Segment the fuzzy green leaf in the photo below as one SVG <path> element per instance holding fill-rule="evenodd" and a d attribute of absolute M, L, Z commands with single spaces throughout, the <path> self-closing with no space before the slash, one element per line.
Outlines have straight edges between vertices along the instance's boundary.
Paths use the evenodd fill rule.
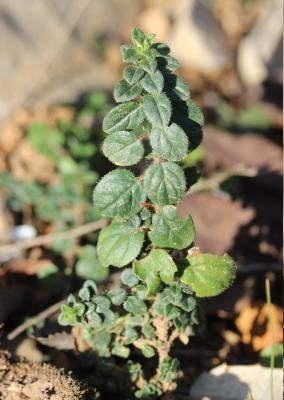
<path fill-rule="evenodd" d="M 144 152 L 144 148 L 136 133 L 127 131 L 119 131 L 108 135 L 104 141 L 102 149 L 105 156 L 112 162 L 117 165 L 122 166 L 128 166 L 136 164 L 142 157 Z"/>
<path fill-rule="evenodd" d="M 120 49 L 122 56 L 123 61 L 129 63 L 133 63 L 137 62 L 138 58 L 138 56 L 135 50 L 133 45 L 125 44 L 120 47 Z"/>
<path fill-rule="evenodd" d="M 185 192 L 186 187 L 186 183 L 183 171 L 180 166 L 172 162 L 164 162 L 160 164 L 153 164 L 146 170 L 144 178 L 144 182 L 143 187 L 151 201 L 156 204 L 161 205 L 168 205 L 175 204 L 182 199 Z"/>
<path fill-rule="evenodd" d="M 133 216 L 139 212 L 141 208 L 141 204 L 145 199 L 145 197 L 140 184 L 135 177 L 130 171 L 122 169 L 117 169 L 110 172 L 103 177 L 95 187 L 93 195 L 93 200 L 95 208 L 100 215 L 107 217 L 129 217 Z"/>
<path fill-rule="evenodd" d="M 121 80 L 115 85 L 114 92 L 114 97 L 117 102 L 123 102 L 135 99 L 136 97 L 140 95 L 143 89 L 142 88 L 138 81 L 132 85 L 130 84 L 125 80 Z"/>
<path fill-rule="evenodd" d="M 163 89 L 164 83 L 164 79 L 162 73 L 158 70 L 156 70 L 156 72 L 152 74 L 148 74 L 148 73 L 144 76 L 140 83 L 144 90 L 153 95 L 161 93 Z"/>
<path fill-rule="evenodd" d="M 126 290 L 122 288 L 118 287 L 111 289 L 107 294 L 108 296 L 111 300 L 114 305 L 121 305 L 125 299 L 126 297 Z"/>
<path fill-rule="evenodd" d="M 188 117 L 193 121 L 199 125 L 202 126 L 204 125 L 204 118 L 203 114 L 201 110 L 194 101 L 190 99 L 187 103 L 188 111 Z"/>
<path fill-rule="evenodd" d="M 113 221 L 111 225 L 101 230 L 98 241 L 98 252 L 100 260 L 104 266 L 112 265 L 118 267 L 124 266 L 130 263 L 139 253 L 143 244 L 144 238 L 144 233 L 139 231 L 137 226 L 133 224 L 117 222 L 118 221 Z"/>
<path fill-rule="evenodd" d="M 156 95 L 148 95 L 143 98 L 144 111 L 149 122 L 154 126 L 158 126 L 160 127 L 165 126 L 169 123 L 171 116 L 172 108 L 171 110 L 171 105 L 170 101 L 164 93 Z"/>
<path fill-rule="evenodd" d="M 195 292 L 198 297 L 206 297 L 215 296 L 221 293 L 231 285 L 236 275 L 236 268 L 234 263 L 230 256 L 226 255 L 222 256 L 207 254 L 200 254 L 187 257 L 187 259 L 190 265 L 186 268 L 180 280 L 191 287 Z"/>
<path fill-rule="evenodd" d="M 165 90 L 168 96 L 171 100 L 178 101 L 185 101 L 189 100 L 190 96 L 190 93 L 188 85 L 183 79 L 173 74 L 167 74 L 165 78 L 166 85 L 165 86 Z"/>
<path fill-rule="evenodd" d="M 189 246 L 193 242 L 195 235 L 195 230 L 191 216 L 184 219 L 185 220 L 180 219 L 177 213 L 176 207 L 172 206 L 164 206 L 158 214 L 153 215 L 153 219 L 151 233 L 150 231 L 149 236 L 153 244 L 158 247 L 163 248 L 183 249 Z"/>
<path fill-rule="evenodd" d="M 165 70 L 173 71 L 180 67 L 180 64 L 177 59 L 169 55 L 163 55 L 160 53 L 159 61 L 159 65 L 163 68 L 167 69 Z M 159 53 L 159 50 L 158 51 Z"/>
<path fill-rule="evenodd" d="M 153 149 L 158 155 L 167 160 L 172 161 L 181 161 L 187 156 L 188 152 L 188 140 L 186 135 L 182 128 L 180 128 L 177 124 L 173 123 L 168 127 L 156 127 L 152 129 L 150 136 L 150 142 Z"/>
<path fill-rule="evenodd" d="M 135 272 L 140 279 L 145 282 L 149 290 L 152 294 L 156 293 L 160 285 L 160 281 L 161 281 L 169 285 L 173 283 L 174 275 L 177 270 L 176 266 L 172 259 L 165 250 L 159 249 L 155 249 L 150 252 L 150 254 L 143 259 L 134 261 L 133 264 Z"/>
<path fill-rule="evenodd" d="M 123 306 L 125 310 L 134 314 L 142 314 L 146 312 L 147 310 L 147 308 L 144 302 L 135 296 L 129 296 L 125 302 L 124 301 Z"/>
<path fill-rule="evenodd" d="M 167 44 L 163 43 L 155 43 L 153 46 L 153 47 L 157 52 L 160 55 L 165 56 L 169 54 L 170 52 L 170 48 Z"/>
<path fill-rule="evenodd" d="M 131 39 L 134 43 L 136 42 L 141 45 L 142 45 L 146 37 L 143 31 L 139 28 L 133 28 L 131 34 Z"/>
<path fill-rule="evenodd" d="M 145 355 L 143 356 L 147 358 L 151 358 L 155 355 L 155 351 L 154 348 L 146 344 L 146 345 L 143 346 L 141 350 L 143 355 Z"/>
<path fill-rule="evenodd" d="M 128 84 L 132 85 L 136 83 L 142 78 L 145 73 L 145 71 L 141 68 L 133 66 L 128 66 L 124 69 L 123 74 L 124 79 L 128 82 Z"/>
<path fill-rule="evenodd" d="M 105 117 L 103 123 L 103 129 L 106 133 L 110 133 L 127 129 L 135 129 L 139 127 L 142 123 L 145 117 L 142 106 L 134 101 L 131 101 L 126 103 L 120 104 L 112 109 Z"/>
<path fill-rule="evenodd" d="M 153 74 L 157 68 L 157 60 L 155 59 L 148 58 L 144 58 L 140 60 L 139 61 L 139 66 L 145 71 L 150 74 Z"/>
<path fill-rule="evenodd" d="M 138 279 L 134 272 L 132 268 L 126 268 L 128 269 L 124 269 L 121 275 L 121 281 L 127 286 L 131 287 L 135 286 L 138 282 Z"/>

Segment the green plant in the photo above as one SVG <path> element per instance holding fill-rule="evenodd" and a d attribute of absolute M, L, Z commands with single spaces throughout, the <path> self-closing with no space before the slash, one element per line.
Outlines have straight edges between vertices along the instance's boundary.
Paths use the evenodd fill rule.
<path fill-rule="evenodd" d="M 180 65 L 170 54 L 170 48 L 164 43 L 154 43 L 155 34 L 145 35 L 139 28 L 132 31 L 132 45 L 125 45 L 121 48 L 123 59 L 128 65 L 123 72 L 124 79 L 118 82 L 114 90 L 114 98 L 119 104 L 108 113 L 103 122 L 103 128 L 107 135 L 102 148 L 106 157 L 120 167 L 132 166 L 138 163 L 147 165 L 145 173 L 137 177 L 129 169 L 118 168 L 105 175 L 95 187 L 93 198 L 95 208 L 101 216 L 113 219 L 111 224 L 100 231 L 97 248 L 100 261 L 104 266 L 124 267 L 132 263 L 132 267 L 125 268 L 121 275 L 121 284 L 101 293 L 92 281 L 86 281 L 79 293 L 79 300 L 71 295 L 61 311 L 59 321 L 62 325 L 81 326 L 84 335 L 100 358 L 118 357 L 130 360 L 126 365 L 137 398 L 151 398 L 174 388 L 179 374 L 179 362 L 169 354 L 176 338 L 186 344 L 200 326 L 202 319 L 199 298 L 218 295 L 232 283 L 235 275 L 235 265 L 229 255 L 219 256 L 201 253 L 194 245 L 195 229 L 191 216 L 182 220 L 178 214 L 176 205 L 185 194 L 187 187 L 184 171 L 179 164 L 200 143 L 204 115 L 191 99 L 187 83 L 172 72 Z M 140 363 L 135 362 L 137 352 L 147 358 L 153 358 L 156 363 L 153 374 L 149 379 L 149 370 L 145 375 Z"/>

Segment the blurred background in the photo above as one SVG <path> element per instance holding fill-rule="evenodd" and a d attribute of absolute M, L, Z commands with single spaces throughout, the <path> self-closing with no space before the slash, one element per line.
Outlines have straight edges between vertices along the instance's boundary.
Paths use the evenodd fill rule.
<path fill-rule="evenodd" d="M 265 308 L 265 279 L 270 278 L 276 343 L 282 343 L 282 271 L 281 263 L 282 241 L 282 116 L 283 0 L 96 0 L 0 0 L 0 173 L 0 323 L 1 344 L 13 353 L 37 362 L 45 360 L 75 371 L 83 367 L 74 355 L 74 334 L 77 341 L 80 333 L 64 333 L 65 342 L 54 335 L 61 331 L 56 323 L 56 304 L 81 285 L 85 278 L 103 282 L 115 279 L 115 274 L 101 267 L 96 255 L 97 221 L 91 202 L 92 189 L 98 178 L 113 167 L 101 155 L 101 143 L 104 135 L 100 127 L 103 117 L 113 104 L 112 91 L 114 83 L 121 78 L 123 68 L 119 46 L 129 41 L 131 28 L 136 25 L 149 33 L 157 33 L 157 41 L 167 42 L 182 66 L 177 72 L 189 83 L 192 98 L 201 106 L 205 116 L 204 142 L 188 156 L 183 166 L 190 171 L 196 166 L 202 176 L 179 205 L 180 215 L 192 214 L 198 233 L 196 243 L 203 252 L 230 253 L 238 264 L 238 276 L 234 286 L 218 298 L 204 302 L 209 325 L 204 337 L 194 338 L 190 348 L 176 348 L 183 362 L 184 376 L 181 387 L 185 392 L 200 373 L 224 362 L 231 364 L 255 364 L 272 343 Z M 44 317 L 30 319 L 55 303 L 55 308 Z"/>

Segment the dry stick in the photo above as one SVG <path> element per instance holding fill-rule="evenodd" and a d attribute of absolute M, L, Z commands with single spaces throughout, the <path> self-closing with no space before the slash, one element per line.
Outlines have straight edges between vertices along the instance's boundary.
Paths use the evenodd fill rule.
<path fill-rule="evenodd" d="M 9 254 L 20 251 L 25 250 L 32 247 L 44 245 L 48 244 L 56 240 L 66 240 L 71 239 L 82 236 L 102 228 L 107 225 L 107 220 L 102 219 L 100 220 L 91 222 L 74 228 L 67 231 L 63 231 L 55 232 L 48 234 L 36 237 L 32 239 L 23 240 L 18 242 L 6 245 L 0 246 L 0 255 Z"/>
<path fill-rule="evenodd" d="M 218 172 L 212 175 L 207 179 L 199 181 L 195 184 L 189 189 L 188 194 L 209 190 L 214 190 L 218 188 L 221 183 L 234 176 L 255 177 L 258 172 L 256 168 L 251 167 L 247 167 L 241 164 L 237 164 L 237 165 L 230 169 L 224 171 Z"/>
<path fill-rule="evenodd" d="M 29 328 L 35 325 L 39 322 L 43 320 L 57 312 L 60 308 L 66 301 L 66 297 L 65 299 L 58 301 L 60 302 L 55 303 L 46 309 L 35 316 L 29 319 L 20 325 L 7 335 L 8 340 L 13 340 L 22 333 Z"/>

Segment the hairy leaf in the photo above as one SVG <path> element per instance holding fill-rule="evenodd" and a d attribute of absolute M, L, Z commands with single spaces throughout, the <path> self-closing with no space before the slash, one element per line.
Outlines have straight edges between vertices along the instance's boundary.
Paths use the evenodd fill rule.
<path fill-rule="evenodd" d="M 121 46 L 120 49 L 122 56 L 123 61 L 129 63 L 134 63 L 138 61 L 138 56 L 135 50 L 133 45 L 126 44 Z"/>
<path fill-rule="evenodd" d="M 135 132 L 123 131 L 119 131 L 108 135 L 104 141 L 102 149 L 105 156 L 112 162 L 117 165 L 122 166 L 128 166 L 136 164 L 142 157 L 144 152 L 144 148 L 138 136 Z"/>
<path fill-rule="evenodd" d="M 123 306 L 125 310 L 134 314 L 142 314 L 146 312 L 147 310 L 147 308 L 144 302 L 135 296 L 129 296 L 125 302 L 124 301 Z"/>
<path fill-rule="evenodd" d="M 133 216 L 139 212 L 141 208 L 141 202 L 143 202 L 145 198 L 141 185 L 130 171 L 122 169 L 117 169 L 110 172 L 103 177 L 94 189 L 93 197 L 93 201 L 95 208 L 101 216 L 110 217 L 129 217 Z"/>
<path fill-rule="evenodd" d="M 161 93 L 163 89 L 164 83 L 164 79 L 162 73 L 158 70 L 152 74 L 148 74 L 148 72 L 143 78 L 140 83 L 144 90 L 153 95 Z"/>
<path fill-rule="evenodd" d="M 133 84 L 129 84 L 126 80 L 121 80 L 115 85 L 114 92 L 114 97 L 117 102 L 123 102 L 135 99 L 136 97 L 140 95 L 143 89 L 142 89 L 141 85 L 137 82 Z"/>
<path fill-rule="evenodd" d="M 127 129 L 134 129 L 139 127 L 142 123 L 144 119 L 144 114 L 142 106 L 134 101 L 131 101 L 126 103 L 120 104 L 112 109 L 105 117 L 103 123 L 103 129 L 106 133 L 110 133 Z"/>
<path fill-rule="evenodd" d="M 126 290 L 122 288 L 118 287 L 112 289 L 107 293 L 109 298 L 110 298 L 112 303 L 115 305 L 121 305 L 125 299 L 126 297 Z"/>
<path fill-rule="evenodd" d="M 150 252 L 150 254 L 144 258 L 140 260 L 136 260 L 133 262 L 134 270 L 137 275 L 141 280 L 145 282 L 149 290 L 152 294 L 156 293 L 160 285 L 160 281 L 161 281 L 169 285 L 173 283 L 174 275 L 177 270 L 176 266 L 172 259 L 167 252 L 161 249 L 155 249 Z"/>
<path fill-rule="evenodd" d="M 190 99 L 187 103 L 188 111 L 188 117 L 192 120 L 198 124 L 202 126 L 204 125 L 204 118 L 203 114 L 201 110 L 194 101 Z"/>
<path fill-rule="evenodd" d="M 221 293 L 231 285 L 236 275 L 236 268 L 234 263 L 230 256 L 226 255 L 222 256 L 207 254 L 200 254 L 187 257 L 189 265 L 184 272 L 181 278 L 182 282 L 189 285 L 195 292 L 198 297 L 206 297 L 215 296 Z"/>
<path fill-rule="evenodd" d="M 136 83 L 144 76 L 145 72 L 142 68 L 137 67 L 133 66 L 128 66 L 124 69 L 123 74 L 124 79 L 128 82 L 128 84 L 132 85 Z"/>
<path fill-rule="evenodd" d="M 121 281 L 127 286 L 131 287 L 135 286 L 138 282 L 138 279 L 134 272 L 132 268 L 126 268 L 128 269 L 124 269 L 121 275 Z"/>
<path fill-rule="evenodd" d="M 144 233 L 140 231 L 137 225 L 113 221 L 111 225 L 102 229 L 99 235 L 98 244 L 98 252 L 100 260 L 104 266 L 112 265 L 117 267 L 121 267 L 126 265 L 136 258 L 140 251 L 144 240 Z"/>
<path fill-rule="evenodd" d="M 160 164 L 154 164 L 149 167 L 145 172 L 144 181 L 143 187 L 151 201 L 156 204 L 161 205 L 175 204 L 182 199 L 185 192 L 186 187 L 186 183 L 183 171 L 180 166 L 172 162 L 164 162 Z"/>
<path fill-rule="evenodd" d="M 150 123 L 154 126 L 160 127 L 165 126 L 169 123 L 171 115 L 171 105 L 170 101 L 164 93 L 156 95 L 146 95 L 143 99 L 143 105 L 146 116 Z"/>
<path fill-rule="evenodd" d="M 157 68 L 157 60 L 155 59 L 148 58 L 144 58 L 140 60 L 139 61 L 139 66 L 145 71 L 150 74 L 153 74 Z"/>
<path fill-rule="evenodd" d="M 153 149 L 158 155 L 167 160 L 172 161 L 181 161 L 187 156 L 188 152 L 188 140 L 186 135 L 182 128 L 180 128 L 177 124 L 173 123 L 168 127 L 156 127 L 152 129 L 150 136 L 150 142 Z"/>
<path fill-rule="evenodd" d="M 166 206 L 161 209 L 159 213 L 153 215 L 152 228 L 149 234 L 149 236 L 153 244 L 158 247 L 163 248 L 183 249 L 189 246 L 193 242 L 195 235 L 195 230 L 191 216 L 184 219 L 185 220 L 180 219 L 177 213 L 176 207 L 172 206 Z"/>

